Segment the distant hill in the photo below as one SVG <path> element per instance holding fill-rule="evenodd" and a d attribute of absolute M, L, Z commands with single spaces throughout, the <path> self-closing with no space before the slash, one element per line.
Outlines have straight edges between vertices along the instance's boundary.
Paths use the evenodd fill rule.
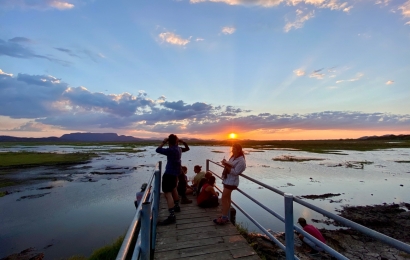
<path fill-rule="evenodd" d="M 69 134 L 65 134 L 59 138 L 64 141 L 71 141 L 92 142 L 117 142 L 136 141 L 140 141 L 145 139 L 137 138 L 130 136 L 121 135 L 119 136 L 115 133 L 71 133 Z"/>
<path fill-rule="evenodd" d="M 63 136 L 59 137 L 32 138 L 22 137 L 4 136 L 0 136 L 0 142 L 126 142 L 139 141 L 143 141 L 146 139 L 131 137 L 133 136 L 118 135 L 115 133 L 71 133 L 69 134 L 64 134 Z"/>
<path fill-rule="evenodd" d="M 410 135 L 395 135 L 389 134 L 391 135 L 375 136 L 366 136 L 358 138 L 360 140 L 410 140 Z"/>

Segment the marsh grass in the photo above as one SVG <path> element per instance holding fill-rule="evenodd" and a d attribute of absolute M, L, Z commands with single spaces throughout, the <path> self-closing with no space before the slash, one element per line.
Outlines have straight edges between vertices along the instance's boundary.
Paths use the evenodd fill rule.
<path fill-rule="evenodd" d="M 73 256 L 65 260 L 107 260 L 116 259 L 118 253 L 120 249 L 124 239 L 124 236 L 121 236 L 115 240 L 112 244 L 108 245 L 107 245 L 96 250 L 95 250 L 89 258 L 82 256 Z"/>
<path fill-rule="evenodd" d="M 65 154 L 49 153 L 29 152 L 25 151 L 23 152 L 10 152 L 0 153 L 0 168 L 23 167 L 48 166 L 56 165 L 73 164 L 85 162 L 93 158 L 99 156 L 94 153 L 73 153 Z"/>
<path fill-rule="evenodd" d="M 185 139 L 189 146 L 232 146 L 233 143 L 238 142 L 245 148 L 251 148 L 259 150 L 286 149 L 296 149 L 309 152 L 318 153 L 326 153 L 337 154 L 342 150 L 369 151 L 381 149 L 404 148 L 410 148 L 410 140 L 404 139 L 402 140 L 396 139 L 400 142 L 393 142 L 389 139 L 383 140 L 370 140 L 350 139 L 328 140 L 263 140 L 259 141 L 255 140 L 223 140 L 219 141 L 209 140 L 193 140 Z M 4 142 L 0 143 L 0 147 L 7 148 L 15 146 L 25 146 L 29 147 L 47 145 L 62 145 L 79 147 L 84 146 L 113 146 L 113 145 L 132 149 L 147 146 L 158 146 L 161 141 L 157 140 L 145 140 L 147 141 L 127 142 Z"/>

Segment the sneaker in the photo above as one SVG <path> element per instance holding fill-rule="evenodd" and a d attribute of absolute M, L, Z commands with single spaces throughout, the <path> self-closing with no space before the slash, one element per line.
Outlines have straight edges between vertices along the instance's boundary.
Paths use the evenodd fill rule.
<path fill-rule="evenodd" d="M 192 203 L 192 200 L 190 200 L 187 198 L 182 198 L 180 203 L 183 204 L 188 204 Z"/>
<path fill-rule="evenodd" d="M 168 218 L 162 221 L 158 222 L 157 226 L 158 225 L 163 226 L 163 225 L 167 225 L 171 224 L 176 223 L 176 217 L 174 216 L 168 216 Z"/>
<path fill-rule="evenodd" d="M 225 218 L 221 216 L 221 217 L 218 218 L 213 220 L 214 223 L 219 225 L 223 225 L 227 223 L 229 223 L 229 219 L 227 218 Z"/>
<path fill-rule="evenodd" d="M 178 205 L 179 206 L 174 206 L 174 212 L 181 212 L 180 206 Z"/>

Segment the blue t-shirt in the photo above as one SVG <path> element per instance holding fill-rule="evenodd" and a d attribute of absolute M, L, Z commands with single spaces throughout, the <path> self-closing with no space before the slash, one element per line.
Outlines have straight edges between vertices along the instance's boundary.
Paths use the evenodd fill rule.
<path fill-rule="evenodd" d="M 182 152 L 188 151 L 190 149 L 188 148 L 182 148 L 177 145 L 167 148 L 163 148 L 157 147 L 156 152 L 167 156 L 167 163 L 166 165 L 164 174 L 168 174 L 172 175 L 177 176 L 181 173 L 181 158 Z"/>

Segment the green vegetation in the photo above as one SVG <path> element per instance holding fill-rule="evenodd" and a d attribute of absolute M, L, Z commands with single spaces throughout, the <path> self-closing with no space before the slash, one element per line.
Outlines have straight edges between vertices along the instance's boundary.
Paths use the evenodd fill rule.
<path fill-rule="evenodd" d="M 49 153 L 29 152 L 23 151 L 25 152 L 12 152 L 0 153 L 0 169 L 4 168 L 21 167 L 33 167 L 43 165 L 51 166 L 49 165 L 58 165 L 73 164 L 85 162 L 98 155 L 94 153 L 73 153 L 65 154 Z"/>
<path fill-rule="evenodd" d="M 120 236 L 115 242 L 110 245 L 105 246 L 94 251 L 92 255 L 89 258 L 81 256 L 73 256 L 67 259 L 68 260 L 108 260 L 115 259 L 121 247 L 122 243 L 124 239 L 124 236 Z"/>
<path fill-rule="evenodd" d="M 394 143 L 389 139 L 350 139 L 328 140 L 284 140 L 264 140 L 260 141 L 252 140 L 223 140 L 219 141 L 209 140 L 199 140 L 186 140 L 190 146 L 231 146 L 234 142 L 238 142 L 245 148 L 252 148 L 259 151 L 277 149 L 295 149 L 309 152 L 320 153 L 325 153 L 340 154 L 341 149 L 342 150 L 369 151 L 381 149 L 404 148 L 410 148 L 410 139 L 405 139 L 401 140 L 396 138 Z M 127 142 L 4 142 L 0 143 L 0 147 L 6 148 L 16 146 L 26 146 L 57 145 L 73 146 L 81 148 L 81 147 L 90 146 L 103 148 L 107 147 L 108 152 L 138 152 L 143 150 L 133 150 L 133 148 L 138 148 L 148 146 L 158 146 L 160 141 L 151 140 L 147 141 Z M 112 148 L 106 146 L 117 146 L 125 148 L 124 150 Z"/>
<path fill-rule="evenodd" d="M 6 194 L 6 192 L 0 192 L 0 198 L 5 196 Z"/>

